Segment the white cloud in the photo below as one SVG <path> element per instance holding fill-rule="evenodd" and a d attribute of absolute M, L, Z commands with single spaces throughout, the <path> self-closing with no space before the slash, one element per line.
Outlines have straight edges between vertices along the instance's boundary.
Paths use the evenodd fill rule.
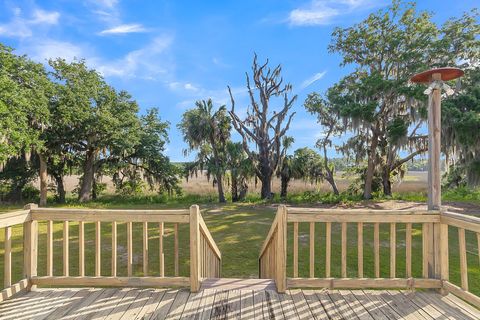
<path fill-rule="evenodd" d="M 94 2 L 99 5 L 109 8 L 111 8 L 115 7 L 118 3 L 120 1 L 116 0 L 95 0 Z"/>
<path fill-rule="evenodd" d="M 101 35 L 116 34 L 137 33 L 144 32 L 148 31 L 140 24 L 123 24 L 121 25 L 115 26 L 115 27 L 104 30 L 100 32 Z"/>
<path fill-rule="evenodd" d="M 106 76 L 131 77 L 141 77 L 153 80 L 155 76 L 162 73 L 166 74 L 171 66 L 167 63 L 164 55 L 173 42 L 173 37 L 169 35 L 165 35 L 157 37 L 150 43 L 144 47 L 130 52 L 122 58 L 112 61 L 107 61 L 97 65 L 97 70 L 101 73 Z"/>
<path fill-rule="evenodd" d="M 335 18 L 340 17 L 338 16 L 349 14 L 356 10 L 364 10 L 380 4 L 372 0 L 312 0 L 308 5 L 301 8 L 297 8 L 291 11 L 287 20 L 289 24 L 297 26 L 327 25 L 333 23 Z"/>
<path fill-rule="evenodd" d="M 311 85 L 315 82 L 321 79 L 325 76 L 326 72 L 327 71 L 325 71 L 314 74 L 312 77 L 311 77 L 302 82 L 302 83 L 300 87 L 302 88 L 300 89 L 304 89 Z"/>
<path fill-rule="evenodd" d="M 88 58 L 87 55 L 88 50 L 85 48 L 73 43 L 62 41 L 58 41 L 50 39 L 43 39 L 40 41 L 36 41 L 30 44 L 25 47 L 21 47 L 20 49 L 27 52 L 33 59 L 42 62 L 44 62 L 49 59 L 62 58 L 70 62 L 76 58 Z"/>
<path fill-rule="evenodd" d="M 40 9 L 36 9 L 38 10 L 35 10 L 30 21 L 31 24 L 48 24 L 52 25 L 57 24 L 60 16 L 60 13 L 55 11 L 51 12 L 45 11 Z"/>
<path fill-rule="evenodd" d="M 23 17 L 22 12 L 20 8 L 13 8 L 13 18 L 8 22 L 4 24 L 0 24 L 0 36 L 6 37 L 25 38 L 31 37 L 33 33 L 32 29 L 44 26 L 56 25 L 60 17 L 60 13 L 55 11 L 45 11 L 40 9 L 36 9 L 32 11 L 29 17 Z"/>

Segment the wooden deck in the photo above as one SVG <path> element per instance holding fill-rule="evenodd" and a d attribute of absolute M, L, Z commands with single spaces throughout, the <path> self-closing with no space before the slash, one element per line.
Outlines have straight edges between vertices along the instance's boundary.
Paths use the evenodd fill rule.
<path fill-rule="evenodd" d="M 185 289 L 178 289 L 96 288 L 70 288 L 54 289 L 42 288 L 0 303 L 0 319 L 157 319 L 374 319 L 480 319 L 480 311 L 465 303 L 451 294 L 445 297 L 433 292 L 386 290 L 287 290 L 287 294 L 279 294 L 271 290 L 228 290 L 206 289 L 196 293 L 191 293 Z"/>

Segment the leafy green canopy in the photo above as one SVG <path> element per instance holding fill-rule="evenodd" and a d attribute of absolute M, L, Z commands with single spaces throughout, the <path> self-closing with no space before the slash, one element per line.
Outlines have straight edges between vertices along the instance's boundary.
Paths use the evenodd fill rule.
<path fill-rule="evenodd" d="M 0 165 L 4 163 L 10 157 L 16 156 L 23 152 L 29 153 L 30 148 L 43 149 L 43 142 L 40 138 L 41 129 L 48 124 L 49 118 L 49 113 L 48 106 L 51 89 L 51 85 L 44 68 L 41 64 L 34 63 L 25 56 L 21 56 L 15 55 L 12 49 L 0 44 L 0 158 Z"/>
<path fill-rule="evenodd" d="M 230 140 L 231 120 L 227 113 L 226 106 L 220 106 L 218 110 L 214 110 L 213 102 L 210 98 L 209 100 L 196 101 L 195 107 L 187 111 L 183 114 L 181 122 L 177 126 L 182 133 L 184 141 L 188 144 L 188 148 L 185 153 L 197 150 L 197 157 L 195 162 L 187 166 L 187 175 L 192 174 L 198 170 L 206 170 L 208 179 L 212 174 L 214 177 L 213 183 L 217 184 L 220 202 L 225 202 L 223 187 L 223 178 L 227 169 L 227 144 Z"/>
<path fill-rule="evenodd" d="M 425 136 L 417 133 L 426 117 L 426 97 L 423 93 L 424 87 L 410 84 L 409 79 L 413 74 L 435 67 L 452 66 L 467 67 L 478 60 L 479 54 L 477 12 L 466 13 L 461 17 L 448 20 L 445 24 L 439 27 L 433 22 L 431 13 L 417 11 L 415 4 L 394 0 L 391 6 L 370 15 L 364 21 L 347 28 L 337 28 L 333 33 L 329 51 L 335 53 L 339 53 L 342 58 L 341 66 L 354 65 L 354 70 L 329 89 L 326 96 L 332 111 L 343 120 L 343 130 L 355 133 L 340 149 L 344 154 L 354 156 L 358 162 L 366 161 L 364 198 L 371 198 L 373 175 L 381 172 L 385 194 L 391 194 L 390 177 L 406 161 L 427 150 Z M 400 151 L 408 155 L 400 159 Z"/>

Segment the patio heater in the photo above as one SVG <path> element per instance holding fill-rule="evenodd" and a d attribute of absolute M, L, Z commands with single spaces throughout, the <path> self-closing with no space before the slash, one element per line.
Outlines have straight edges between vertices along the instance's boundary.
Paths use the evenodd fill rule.
<path fill-rule="evenodd" d="M 428 84 L 428 88 L 424 92 L 428 97 L 428 210 L 439 210 L 441 206 L 441 170 L 440 163 L 441 141 L 441 91 L 444 90 L 447 95 L 455 93 L 444 81 L 452 80 L 460 77 L 465 73 L 457 68 L 438 68 L 422 72 L 415 75 L 410 79 L 412 82 Z"/>

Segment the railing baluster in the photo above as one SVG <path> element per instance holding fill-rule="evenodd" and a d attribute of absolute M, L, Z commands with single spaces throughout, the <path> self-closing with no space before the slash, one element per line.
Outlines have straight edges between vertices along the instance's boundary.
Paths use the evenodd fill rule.
<path fill-rule="evenodd" d="M 117 223 L 118 222 L 114 221 L 112 223 L 112 254 L 111 271 L 112 277 L 116 277 L 117 275 Z"/>
<path fill-rule="evenodd" d="M 67 277 L 69 276 L 69 221 L 64 221 L 63 228 L 63 275 Z"/>
<path fill-rule="evenodd" d="M 191 292 L 197 292 L 200 287 L 201 269 L 200 260 L 201 246 L 200 240 L 201 238 L 199 224 L 200 215 L 198 206 L 193 205 L 190 208 L 189 226 L 190 234 L 190 282 Z M 175 231 L 178 231 L 177 227 Z"/>
<path fill-rule="evenodd" d="M 391 223 L 390 226 L 390 277 L 395 279 L 396 275 L 396 223 Z"/>
<path fill-rule="evenodd" d="M 374 261 L 375 277 L 378 278 L 380 277 L 380 254 L 379 235 L 379 223 L 374 223 Z"/>
<path fill-rule="evenodd" d="M 466 246 L 465 235 L 465 229 L 461 228 L 458 228 L 459 245 L 460 265 L 461 286 L 463 290 L 468 291 L 468 279 L 467 258 Z"/>
<path fill-rule="evenodd" d="M 310 249 L 310 255 L 309 274 L 310 278 L 314 278 L 314 273 L 315 253 L 315 224 L 314 222 L 310 222 L 309 247 L 310 245 L 309 251 Z"/>
<path fill-rule="evenodd" d="M 132 240 L 132 222 L 127 222 L 127 274 L 129 277 L 132 276 L 133 262 L 133 257 L 132 253 L 133 249 Z"/>
<path fill-rule="evenodd" d="M 342 235 L 341 242 L 342 240 L 341 251 L 341 274 L 342 278 L 346 278 L 347 276 L 347 224 L 346 222 L 342 222 L 341 229 Z"/>
<path fill-rule="evenodd" d="M 47 276 L 53 276 L 53 221 L 48 219 L 47 224 L 47 249 L 46 247 L 47 253 Z"/>
<path fill-rule="evenodd" d="M 411 263 L 412 253 L 412 224 L 410 223 L 406 223 L 406 275 L 409 279 L 412 275 L 412 267 Z"/>
<path fill-rule="evenodd" d="M 476 233 L 477 241 L 478 253 L 477 251 L 479 259 L 479 265 L 480 263 L 480 233 Z M 447 231 L 448 233 L 448 228 Z"/>
<path fill-rule="evenodd" d="M 331 275 L 331 222 L 326 222 L 326 268 L 326 276 L 328 279 Z"/>
<path fill-rule="evenodd" d="M 81 277 L 85 276 L 85 241 L 84 222 L 80 221 L 78 225 L 79 225 L 79 274 Z"/>
<path fill-rule="evenodd" d="M 178 223 L 175 223 L 174 226 L 174 275 L 177 276 L 179 275 L 179 248 L 178 229 Z"/>
<path fill-rule="evenodd" d="M 449 279 L 449 235 L 448 224 L 442 224 L 444 223 L 440 224 L 440 252 L 441 276 L 441 280 L 448 281 Z"/>
<path fill-rule="evenodd" d="M 428 278 L 429 274 L 428 267 L 428 262 L 429 256 L 428 258 L 429 235 L 430 231 L 429 224 L 427 223 L 423 223 L 422 226 L 422 274 L 424 278 Z"/>
<path fill-rule="evenodd" d="M 148 275 L 148 229 L 148 222 L 143 222 L 143 275 L 146 276 Z"/>
<path fill-rule="evenodd" d="M 101 276 L 101 222 L 96 220 L 95 225 L 95 276 L 97 277 Z"/>
<path fill-rule="evenodd" d="M 164 249 L 163 245 L 164 229 L 164 224 L 165 223 L 161 222 L 159 224 L 159 261 L 160 277 L 164 277 Z"/>
<path fill-rule="evenodd" d="M 298 222 L 294 222 L 293 227 L 293 271 L 293 275 L 294 277 L 298 277 Z"/>
<path fill-rule="evenodd" d="M 364 274 L 363 267 L 363 222 L 359 222 L 357 226 L 357 241 L 358 261 L 358 276 L 359 278 L 363 278 Z"/>
<path fill-rule="evenodd" d="M 12 229 L 10 226 L 5 228 L 4 255 L 4 288 L 10 287 L 12 282 L 11 283 L 11 279 L 12 271 L 11 273 L 12 263 L 12 256 L 11 252 L 12 244 Z"/>

